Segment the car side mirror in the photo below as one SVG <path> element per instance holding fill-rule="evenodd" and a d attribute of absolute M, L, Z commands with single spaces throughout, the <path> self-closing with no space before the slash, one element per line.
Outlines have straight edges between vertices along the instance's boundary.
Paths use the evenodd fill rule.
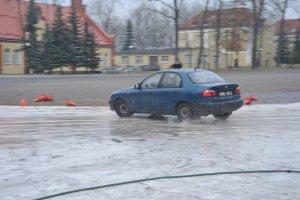
<path fill-rule="evenodd" d="M 140 89 L 141 87 L 141 83 L 136 83 L 134 86 L 135 89 Z"/>

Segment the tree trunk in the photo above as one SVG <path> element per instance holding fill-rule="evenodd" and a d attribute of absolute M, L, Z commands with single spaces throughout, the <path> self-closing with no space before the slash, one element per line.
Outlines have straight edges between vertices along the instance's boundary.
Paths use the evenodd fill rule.
<path fill-rule="evenodd" d="M 284 31 L 285 25 L 285 15 L 288 3 L 288 0 L 285 0 L 283 3 L 282 8 L 279 3 L 278 6 L 278 8 L 281 13 L 281 17 L 280 26 L 278 42 L 278 48 L 276 64 L 278 68 L 282 63 L 283 48 L 283 44 L 285 37 L 285 29 Z"/>
<path fill-rule="evenodd" d="M 204 49 L 204 34 L 203 36 L 204 30 L 204 22 L 205 22 L 208 9 L 208 6 L 209 0 L 206 0 L 204 12 L 204 14 L 203 14 L 200 26 L 200 44 L 199 55 L 197 64 L 197 68 L 203 68 L 200 66 L 202 62 L 203 53 Z"/>
<path fill-rule="evenodd" d="M 223 4 L 222 0 L 219 0 L 219 6 L 217 16 L 216 32 L 215 39 L 215 69 L 218 69 L 219 67 L 219 61 L 220 59 L 219 60 L 220 54 L 220 45 L 221 29 L 220 31 L 221 27 L 221 16 L 222 12 Z"/>

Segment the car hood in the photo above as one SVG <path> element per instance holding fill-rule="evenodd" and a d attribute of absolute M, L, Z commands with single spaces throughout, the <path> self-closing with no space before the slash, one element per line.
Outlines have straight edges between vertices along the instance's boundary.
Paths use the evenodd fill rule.
<path fill-rule="evenodd" d="M 121 89 L 113 93 L 114 94 L 124 93 L 133 92 L 135 90 L 134 87 L 128 87 L 130 88 Z"/>

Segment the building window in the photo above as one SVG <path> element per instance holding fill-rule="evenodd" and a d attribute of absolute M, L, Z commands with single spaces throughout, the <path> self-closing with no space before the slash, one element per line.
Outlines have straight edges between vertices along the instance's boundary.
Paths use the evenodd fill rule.
<path fill-rule="evenodd" d="M 193 55 L 189 54 L 185 55 L 185 62 L 186 64 L 190 64 L 193 63 Z"/>
<path fill-rule="evenodd" d="M 143 57 L 141 56 L 136 56 L 136 64 L 142 64 L 143 62 Z"/>
<path fill-rule="evenodd" d="M 208 25 L 210 21 L 207 19 L 205 20 L 204 21 L 204 25 Z"/>
<path fill-rule="evenodd" d="M 207 56 L 205 55 L 201 57 L 201 63 L 206 64 L 207 62 Z"/>
<path fill-rule="evenodd" d="M 98 56 L 99 61 L 98 66 L 102 66 L 102 60 L 103 62 L 102 57 L 100 52 Z"/>
<path fill-rule="evenodd" d="M 193 41 L 193 33 L 191 33 L 188 35 L 188 39 L 190 43 L 191 42 Z"/>
<path fill-rule="evenodd" d="M 16 65 L 20 65 L 21 64 L 20 59 L 20 50 L 16 49 L 15 51 L 14 49 L 14 64 Z"/>
<path fill-rule="evenodd" d="M 181 33 L 180 36 L 180 40 L 185 40 L 186 38 L 186 33 Z"/>
<path fill-rule="evenodd" d="M 10 49 L 5 49 L 4 52 L 4 64 L 9 65 L 7 64 L 11 64 L 11 54 Z"/>
<path fill-rule="evenodd" d="M 168 63 L 169 59 L 169 56 L 161 56 L 161 63 L 164 64 Z"/>
<path fill-rule="evenodd" d="M 104 54 L 103 61 L 103 65 L 106 66 L 108 65 L 108 54 Z"/>
<path fill-rule="evenodd" d="M 121 59 L 121 63 L 127 65 L 128 63 L 128 56 L 122 56 Z"/>

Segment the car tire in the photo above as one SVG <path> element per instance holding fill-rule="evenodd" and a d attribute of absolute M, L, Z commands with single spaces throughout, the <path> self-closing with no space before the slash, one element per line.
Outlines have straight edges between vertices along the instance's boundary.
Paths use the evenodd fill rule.
<path fill-rule="evenodd" d="M 191 120 L 192 118 L 192 110 L 190 105 L 186 103 L 182 103 L 179 105 L 178 106 L 176 110 L 176 113 L 179 121 L 184 121 Z"/>
<path fill-rule="evenodd" d="M 226 112 L 228 113 L 214 114 L 212 115 L 218 120 L 225 120 L 233 113 L 231 112 Z"/>
<path fill-rule="evenodd" d="M 118 116 L 123 117 L 129 117 L 134 113 L 129 112 L 129 109 L 127 104 L 126 101 L 125 101 L 122 99 L 118 99 L 115 103 L 115 110 Z"/>

